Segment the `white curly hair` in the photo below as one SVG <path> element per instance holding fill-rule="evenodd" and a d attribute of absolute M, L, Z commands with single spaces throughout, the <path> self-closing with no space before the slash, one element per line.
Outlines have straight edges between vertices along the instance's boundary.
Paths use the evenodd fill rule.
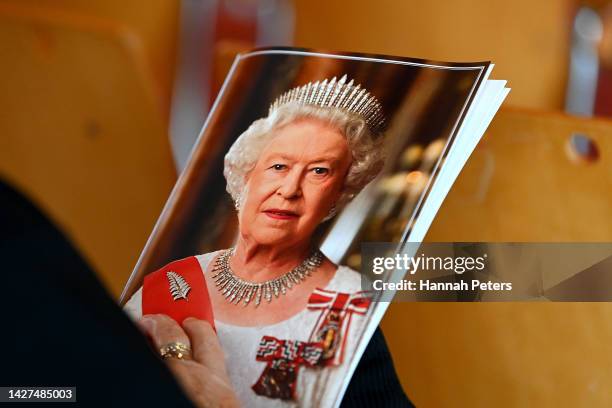
<path fill-rule="evenodd" d="M 313 118 L 321 121 L 342 133 L 346 138 L 352 157 L 352 162 L 347 174 L 340 197 L 330 212 L 323 221 L 330 219 L 338 212 L 371 181 L 376 177 L 382 168 L 384 161 L 384 152 L 381 137 L 376 138 L 369 129 L 361 116 L 335 107 L 321 107 L 294 102 L 290 102 L 272 111 L 267 117 L 254 121 L 247 130 L 242 133 L 233 144 L 225 157 L 224 166 L 224 173 L 227 183 L 226 189 L 234 201 L 238 211 L 246 194 L 246 178 L 248 174 L 255 166 L 263 149 L 274 136 L 273 130 L 277 129 L 294 121 L 307 118 Z"/>

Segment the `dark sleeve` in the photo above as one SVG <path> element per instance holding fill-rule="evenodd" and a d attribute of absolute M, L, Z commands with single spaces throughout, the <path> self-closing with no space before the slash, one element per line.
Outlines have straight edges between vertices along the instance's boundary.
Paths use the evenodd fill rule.
<path fill-rule="evenodd" d="M 342 408 L 355 407 L 414 407 L 405 394 L 397 377 L 387 345 L 381 330 L 377 328 L 370 341 L 352 377 L 341 405 Z"/>
<path fill-rule="evenodd" d="M 106 292 L 86 263 L 63 235 L 27 200 L 0 182 L 0 256 L 3 268 L 2 294 L 0 301 L 2 320 L 0 386 L 77 386 L 76 397 L 80 405 L 90 407 L 142 406 L 193 407 L 163 363 L 150 349 L 145 339 Z"/>

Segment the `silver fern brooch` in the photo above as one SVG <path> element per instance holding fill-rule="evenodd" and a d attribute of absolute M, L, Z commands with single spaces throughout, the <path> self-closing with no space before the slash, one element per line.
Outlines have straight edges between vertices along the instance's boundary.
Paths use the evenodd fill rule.
<path fill-rule="evenodd" d="M 189 285 L 182 276 L 177 273 L 172 271 L 167 271 L 166 275 L 168 279 L 170 287 L 170 292 L 175 302 L 180 299 L 184 299 L 188 301 L 187 295 L 191 289 Z"/>

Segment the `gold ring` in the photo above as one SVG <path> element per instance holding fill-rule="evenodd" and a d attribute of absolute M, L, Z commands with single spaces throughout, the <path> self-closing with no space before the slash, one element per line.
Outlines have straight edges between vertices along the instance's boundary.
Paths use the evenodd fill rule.
<path fill-rule="evenodd" d="M 186 359 L 190 359 L 191 353 L 190 347 L 183 343 L 179 342 L 172 342 L 162 346 L 159 350 L 160 354 L 163 359 L 170 358 L 176 358 L 181 360 Z"/>

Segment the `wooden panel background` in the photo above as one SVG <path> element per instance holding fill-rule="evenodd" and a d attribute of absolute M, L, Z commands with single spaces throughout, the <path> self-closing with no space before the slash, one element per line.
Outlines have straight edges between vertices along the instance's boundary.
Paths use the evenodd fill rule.
<path fill-rule="evenodd" d="M 382 327 L 390 346 L 399 375 L 406 391 L 418 406 L 489 407 L 537 406 L 542 407 L 574 406 L 607 407 L 612 404 L 612 361 L 612 303 L 493 303 L 471 304 L 412 303 L 392 304 L 383 321 Z M 504 109 L 498 115 L 457 180 L 439 212 L 427 236 L 427 241 L 524 241 L 531 242 L 612 241 L 612 121 L 573 118 L 563 115 Z M 575 133 L 587 135 L 597 144 L 600 154 L 599 160 L 591 163 L 576 163 L 567 153 L 568 138 Z"/>
<path fill-rule="evenodd" d="M 313 0 L 295 0 L 296 11 L 295 46 L 406 56 L 449 61 L 473 61 L 490 60 L 497 64 L 493 77 L 508 80 L 513 89 L 507 101 L 508 105 L 534 108 L 557 109 L 563 106 L 569 50 L 570 31 L 575 2 L 571 0 L 543 0 L 535 2 L 527 0 L 493 0 L 489 1 L 473 0 L 440 1 L 354 0 L 350 2 Z"/>
<path fill-rule="evenodd" d="M 139 50 L 141 54 L 142 62 L 147 67 L 151 91 L 155 93 L 156 101 L 160 106 L 165 121 L 168 117 L 175 69 L 179 35 L 179 16 L 180 0 L 133 0 L 129 1 L 119 0 L 0 0 L 0 4 L 17 6 L 28 13 L 59 17 L 63 16 L 71 20 L 75 18 L 87 27 L 95 21 L 110 24 L 124 35 L 123 39 Z"/>
<path fill-rule="evenodd" d="M 132 269 L 176 178 L 164 119 L 163 108 L 145 52 L 135 34 L 113 21 L 72 12 L 17 5 L 13 2 L 0 3 L 0 52 L 4 61 L 0 66 L 0 175 L 36 201 L 72 239 L 114 295 L 118 296 Z"/>

